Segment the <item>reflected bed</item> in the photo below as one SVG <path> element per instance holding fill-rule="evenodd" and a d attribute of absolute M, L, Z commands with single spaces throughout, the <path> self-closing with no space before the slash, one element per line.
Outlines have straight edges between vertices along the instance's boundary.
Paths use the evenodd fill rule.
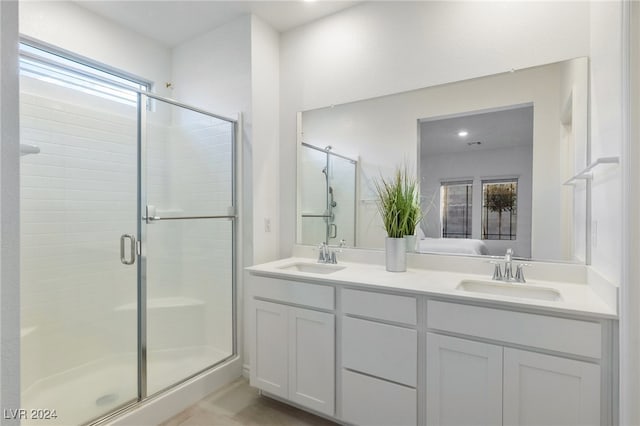
<path fill-rule="evenodd" d="M 423 238 L 418 241 L 417 252 L 424 252 L 452 253 L 461 254 L 488 255 L 489 251 L 487 246 L 483 241 L 476 239 L 450 238 Z"/>

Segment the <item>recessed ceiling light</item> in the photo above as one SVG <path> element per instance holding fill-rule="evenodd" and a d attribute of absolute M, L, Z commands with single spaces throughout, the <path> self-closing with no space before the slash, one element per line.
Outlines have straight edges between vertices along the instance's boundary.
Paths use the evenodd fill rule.
<path fill-rule="evenodd" d="M 464 130 L 462 130 L 458 132 L 458 136 L 460 137 L 464 137 L 468 136 L 468 131 Z"/>

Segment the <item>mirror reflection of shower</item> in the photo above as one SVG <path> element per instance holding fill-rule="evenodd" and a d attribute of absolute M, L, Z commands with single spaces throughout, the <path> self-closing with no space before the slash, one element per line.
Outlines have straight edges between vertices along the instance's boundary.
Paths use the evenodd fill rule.
<path fill-rule="evenodd" d="M 337 202 L 334 199 L 334 195 L 333 188 L 330 184 L 330 167 L 331 163 L 329 154 L 326 158 L 326 165 L 322 170 L 325 179 L 326 197 L 327 197 L 326 204 L 326 209 L 324 213 L 324 221 L 326 225 L 326 236 L 325 241 L 328 245 L 330 239 L 337 237 L 337 225 L 335 222 L 335 215 L 333 212 L 333 208 L 337 206 Z M 328 155 L 332 148 L 332 147 L 329 145 L 324 148 Z"/>
<path fill-rule="evenodd" d="M 355 245 L 356 195 L 356 183 L 357 161 L 341 155 L 334 152 L 331 145 L 321 148 L 302 142 L 301 160 L 310 166 L 302 169 L 303 173 L 300 197 L 301 211 L 301 232 L 305 244 L 316 244 L 322 242 L 329 244 L 336 245 L 343 239 L 348 246 Z"/>

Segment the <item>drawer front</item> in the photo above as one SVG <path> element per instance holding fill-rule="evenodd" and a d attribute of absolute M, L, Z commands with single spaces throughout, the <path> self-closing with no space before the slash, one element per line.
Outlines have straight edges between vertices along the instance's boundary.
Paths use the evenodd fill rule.
<path fill-rule="evenodd" d="M 335 309 L 335 290 L 333 286 L 329 286 L 272 278 L 251 276 L 251 293 L 253 297 L 257 297 L 289 303 L 322 309 L 331 310 Z"/>
<path fill-rule="evenodd" d="M 457 333 L 505 342 L 600 359 L 602 355 L 602 334 L 601 325 L 597 323 L 533 314 L 436 301 L 427 301 L 427 328 Z"/>
<path fill-rule="evenodd" d="M 344 289 L 342 292 L 342 306 L 345 313 L 378 319 L 413 325 L 417 325 L 417 302 L 415 297 L 392 295 L 366 291 Z"/>
<path fill-rule="evenodd" d="M 344 317 L 342 327 L 342 365 L 346 368 L 416 388 L 417 378 L 417 331 L 410 329 L 348 317 Z"/>
<path fill-rule="evenodd" d="M 417 424 L 417 399 L 416 390 L 349 371 L 343 370 L 342 375 L 342 390 L 343 420 L 351 424 L 373 426 L 379 425 L 383 426 L 396 425 L 401 426 Z"/>

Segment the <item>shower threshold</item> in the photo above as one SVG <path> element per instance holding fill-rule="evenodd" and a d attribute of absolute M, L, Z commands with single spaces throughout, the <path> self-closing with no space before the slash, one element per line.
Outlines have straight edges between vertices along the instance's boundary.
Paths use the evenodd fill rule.
<path fill-rule="evenodd" d="M 135 352 L 103 358 L 40 380 L 29 387 L 23 392 L 21 406 L 28 410 L 34 409 L 55 410 L 56 418 L 44 419 L 27 419 L 22 421 L 21 425 L 76 425 L 85 424 L 91 421 L 133 404 L 137 401 L 137 376 L 132 373 L 131 365 L 137 360 Z M 148 355 L 155 361 L 148 365 L 148 389 L 152 393 L 164 390 L 179 382 L 228 358 L 231 354 L 212 347 L 193 347 L 171 350 L 153 351 Z"/>

